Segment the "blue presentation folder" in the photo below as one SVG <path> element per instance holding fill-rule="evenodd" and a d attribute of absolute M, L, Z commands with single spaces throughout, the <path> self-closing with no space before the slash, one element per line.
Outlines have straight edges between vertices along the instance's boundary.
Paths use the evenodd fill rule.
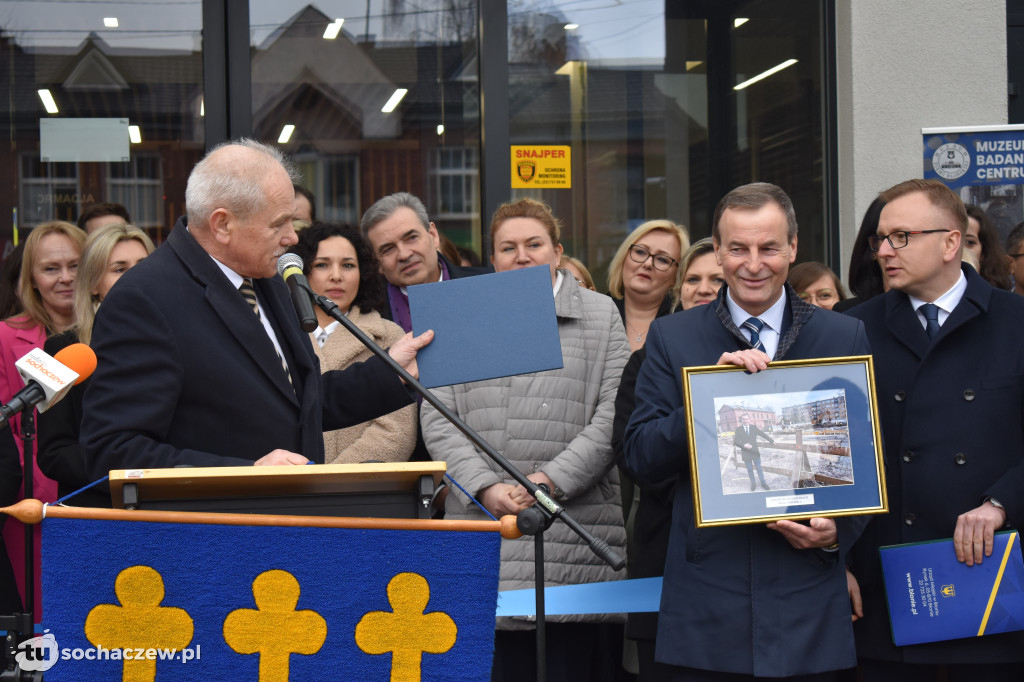
<path fill-rule="evenodd" d="M 435 332 L 435 339 L 417 354 L 420 382 L 429 388 L 561 368 L 563 364 L 552 290 L 551 270 L 547 265 L 408 287 L 410 310 L 414 333 L 418 335 L 429 329 Z"/>
<path fill-rule="evenodd" d="M 978 636 L 1024 629 L 1024 569 L 1018 532 L 996 533 L 993 554 L 971 568 L 957 561 L 952 540 L 948 540 L 881 547 L 880 551 L 894 642 L 897 646 Z"/>

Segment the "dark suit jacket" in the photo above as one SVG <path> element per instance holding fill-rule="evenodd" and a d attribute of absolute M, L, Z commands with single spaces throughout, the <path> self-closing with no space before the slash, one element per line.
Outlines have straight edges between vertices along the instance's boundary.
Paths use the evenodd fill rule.
<path fill-rule="evenodd" d="M 57 482 L 59 499 L 81 489 L 95 480 L 87 469 L 80 442 L 83 396 L 91 379 L 86 379 L 80 384 L 73 386 L 65 397 L 37 417 L 38 449 L 37 461 L 42 472 Z M 80 507 L 111 507 L 109 487 L 105 482 L 76 494 L 68 503 Z M 80 341 L 76 331 L 70 330 L 48 338 L 44 345 L 44 351 L 53 357 L 61 350 Z"/>
<path fill-rule="evenodd" d="M 656 320 L 651 326 L 646 345 L 647 354 L 636 383 L 636 406 L 626 432 L 626 464 L 636 477 L 649 482 L 679 476 L 659 618 L 656 660 L 673 665 L 768 677 L 808 674 L 854 666 L 855 657 L 843 557 L 867 521 L 861 517 L 837 518 L 840 551 L 795 550 L 783 536 L 762 524 L 696 529 L 687 452 L 687 422 L 679 368 L 715 364 L 723 352 L 751 347 L 729 317 L 724 286 L 715 302 Z M 870 352 L 863 327 L 858 321 L 808 305 L 787 285 L 787 315 L 775 360 L 861 355 Z"/>
<path fill-rule="evenodd" d="M 771 437 L 755 425 L 751 424 L 749 426 L 750 433 L 748 435 L 745 428 L 741 423 L 737 428 L 734 434 L 734 446 L 739 447 L 744 461 L 752 461 L 760 458 L 760 453 L 757 439 L 759 435 L 767 441 L 774 442 Z M 743 446 L 749 443 L 752 447 L 748 449 Z"/>
<path fill-rule="evenodd" d="M 616 396 L 612 435 L 612 451 L 620 472 L 623 506 L 627 535 L 627 575 L 631 578 L 657 577 L 663 575 L 671 522 L 671 507 L 676 482 L 674 478 L 663 480 L 654 485 L 642 485 L 631 479 L 624 465 L 624 432 L 634 408 L 636 379 L 646 354 L 642 347 L 633 353 L 624 370 Z M 631 613 L 627 615 L 626 636 L 632 639 L 655 640 L 657 630 L 657 613 Z M 670 314 L 672 310 L 671 296 L 666 295 L 655 318 Z M 624 299 L 613 299 L 625 324 Z M 630 517 L 634 496 L 634 489 L 639 489 L 639 499 L 634 516 Z"/>
<path fill-rule="evenodd" d="M 885 450 L 889 515 L 873 517 L 850 559 L 864 596 L 864 619 L 855 624 L 859 655 L 867 658 L 937 663 L 1011 662 L 1024 660 L 1024 633 L 1019 632 L 895 648 L 891 641 L 877 548 L 882 545 L 951 538 L 959 515 L 980 505 L 988 495 L 1005 505 L 1008 521 L 1018 527 L 1024 515 L 1024 342 L 1024 297 L 994 289 L 971 268 L 964 267 L 968 285 L 964 295 L 931 344 L 906 294 L 894 290 L 864 302 L 847 313 L 864 321 L 874 355 L 879 415 Z"/>
<path fill-rule="evenodd" d="M 110 469 L 168 467 L 183 464 L 203 466 L 247 465 L 278 447 L 300 453 L 317 463 L 323 461 L 323 431 L 353 425 L 395 410 L 410 403 L 408 391 L 379 358 L 322 375 L 307 334 L 300 331 L 285 283 L 278 277 L 255 280 L 255 289 L 280 342 L 295 388 L 288 382 L 271 341 L 253 311 L 180 220 L 164 245 L 122 277 L 97 312 L 92 344 L 99 361 L 85 395 L 81 441 L 91 476 L 100 477 Z"/>

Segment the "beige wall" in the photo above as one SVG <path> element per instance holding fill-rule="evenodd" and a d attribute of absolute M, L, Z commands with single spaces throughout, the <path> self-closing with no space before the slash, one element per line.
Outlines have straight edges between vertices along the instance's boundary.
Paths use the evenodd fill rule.
<path fill-rule="evenodd" d="M 923 176 L 921 127 L 1006 124 L 1007 116 L 1006 18 L 1005 3 L 999 0 L 928 0 L 922 3 L 887 0 L 837 0 L 838 172 L 840 207 L 840 245 L 844 284 L 851 247 L 864 212 L 877 193 L 903 180 Z"/>

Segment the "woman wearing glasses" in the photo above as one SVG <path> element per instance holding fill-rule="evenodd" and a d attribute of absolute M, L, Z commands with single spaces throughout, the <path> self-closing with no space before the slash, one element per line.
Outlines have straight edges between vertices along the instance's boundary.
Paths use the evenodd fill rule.
<path fill-rule="evenodd" d="M 794 266 L 789 272 L 788 281 L 801 298 L 815 306 L 826 309 L 832 310 L 834 305 L 846 298 L 839 278 L 832 270 L 822 263 L 818 262 L 807 262 Z"/>
<path fill-rule="evenodd" d="M 644 345 L 650 324 L 656 318 L 669 313 L 675 308 L 682 275 L 679 263 L 682 253 L 690 246 L 687 234 L 681 227 L 667 220 L 651 220 L 642 224 L 626 237 L 609 265 L 608 289 L 622 316 L 631 350 L 636 351 Z"/>
<path fill-rule="evenodd" d="M 667 552 L 676 479 L 672 477 L 651 486 L 637 487 L 620 467 L 624 493 L 623 501 L 627 522 L 627 569 L 629 578 L 645 578 L 662 576 Z M 713 302 L 724 282 L 723 271 L 717 260 L 712 239 L 706 238 L 694 242 L 681 258 L 682 283 L 678 303 L 683 311 Z M 630 613 L 626 627 L 627 645 L 635 648 L 637 679 L 641 682 L 657 682 L 671 678 L 667 666 L 655 662 L 655 647 L 658 613 Z M 615 404 L 616 410 L 613 424 L 612 447 L 617 463 L 623 460 L 623 439 L 626 426 L 634 408 L 636 379 L 646 351 L 641 349 L 632 355 L 623 373 Z"/>

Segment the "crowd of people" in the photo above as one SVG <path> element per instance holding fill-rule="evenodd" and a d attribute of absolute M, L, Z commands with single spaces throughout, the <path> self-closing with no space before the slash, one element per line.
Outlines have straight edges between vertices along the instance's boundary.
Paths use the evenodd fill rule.
<path fill-rule="evenodd" d="M 1001 244 L 987 216 L 938 182 L 911 180 L 880 193 L 863 218 L 851 252 L 849 291 L 825 264 L 798 261 L 796 210 L 782 188 L 765 183 L 744 184 L 721 198 L 709 237 L 691 243 L 687 228 L 666 219 L 648 220 L 627 234 L 608 266 L 607 295 L 598 292 L 586 264 L 564 252 L 558 219 L 545 204 L 525 197 L 499 206 L 491 221 L 489 267 L 447 242 L 420 199 L 404 191 L 383 197 L 366 210 L 358 227 L 317 220 L 315 199 L 275 147 L 242 139 L 215 147 L 191 172 L 185 194 L 186 213 L 158 250 L 118 204 L 101 204 L 84 211 L 77 226 L 60 221 L 38 225 L 6 263 L 0 289 L 0 400 L 7 402 L 22 386 L 13 363 L 34 347 L 53 353 L 78 340 L 92 346 L 100 360 L 94 375 L 41 417 L 32 492 L 19 490 L 23 433 L 17 416 L 0 438 L 3 504 L 25 495 L 49 502 L 85 487 L 110 469 L 442 460 L 461 487 L 441 497 L 442 514 L 457 520 L 514 514 L 536 503 L 533 497 L 329 316 L 318 309 L 315 331 L 301 332 L 275 263 L 288 250 L 301 256 L 308 283 L 416 377 L 416 352 L 431 341 L 432 331 L 413 337 L 408 286 L 537 266 L 549 269 L 563 368 L 443 387 L 436 396 L 592 533 L 628 556 L 626 576 L 603 563 L 565 526 L 557 523 L 546 533 L 545 579 L 555 586 L 664 575 L 659 613 L 553 617 L 547 626 L 549 679 L 618 680 L 832 679 L 856 665 L 865 680 L 1020 680 L 1024 635 L 1012 633 L 939 644 L 895 647 L 890 637 L 877 547 L 954 537 L 957 558 L 969 566 L 990 560 L 993 532 L 1012 525 L 1024 502 L 1024 329 L 1024 225 Z M 874 354 L 890 514 L 696 528 L 680 367 L 720 364 L 761 372 L 771 361 Z M 493 680 L 514 680 L 532 668 L 534 624 L 525 618 L 497 621 Z M 8 519 L 2 530 L 11 563 L 0 553 L 0 609 L 18 610 L 25 583 L 21 524 Z M 501 543 L 501 590 L 533 587 L 535 546 L 529 538 Z M 734 434 L 754 490 L 767 487 L 757 451 L 772 437 L 744 424 Z M 101 485 L 72 497 L 71 504 L 109 506 L 109 493 Z"/>

